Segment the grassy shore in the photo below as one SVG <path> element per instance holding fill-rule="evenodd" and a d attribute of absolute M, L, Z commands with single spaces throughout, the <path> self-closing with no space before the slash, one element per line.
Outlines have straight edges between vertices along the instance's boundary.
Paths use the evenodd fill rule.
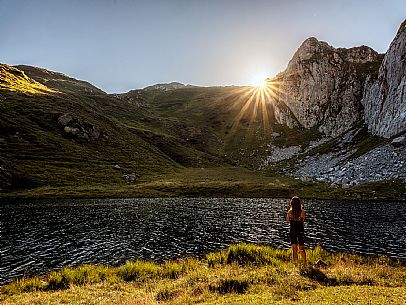
<path fill-rule="evenodd" d="M 17 190 L 9 193 L 0 194 L 0 198 L 110 198 L 133 197 L 175 197 L 179 196 L 190 197 L 261 197 L 286 198 L 297 195 L 303 198 L 320 199 L 369 200 L 405 200 L 406 191 L 404 182 L 399 180 L 377 182 L 353 187 L 348 189 L 332 188 L 327 184 L 313 181 L 302 181 L 293 177 L 272 174 L 235 167 L 218 167 L 214 168 L 184 168 L 170 173 L 146 176 L 131 184 L 121 183 L 99 183 L 93 182 L 89 184 L 68 184 L 56 186 L 49 185 L 30 189 Z"/>
<path fill-rule="evenodd" d="M 210 253 L 201 259 L 190 258 L 173 261 L 166 261 L 160 264 L 142 261 L 130 261 L 120 267 L 96 266 L 87 265 L 55 271 L 45 276 L 18 280 L 1 288 L 0 304 L 198 304 L 359 304 L 404 304 L 404 296 L 406 292 L 406 264 L 386 257 L 373 258 L 348 254 L 332 254 L 318 247 L 308 251 L 309 267 L 305 269 L 296 267 L 290 262 L 290 251 L 255 245 L 239 244 L 220 252 Z"/>

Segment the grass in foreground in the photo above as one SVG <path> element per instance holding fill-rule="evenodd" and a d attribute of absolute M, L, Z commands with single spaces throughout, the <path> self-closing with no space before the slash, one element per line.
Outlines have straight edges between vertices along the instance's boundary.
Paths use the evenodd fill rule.
<path fill-rule="evenodd" d="M 130 261 L 120 267 L 92 266 L 87 265 L 74 268 L 67 268 L 52 272 L 46 276 L 18 280 L 2 288 L 0 298 L 1 304 L 192 304 L 293 304 L 389 304 L 403 304 L 406 291 L 406 267 L 404 262 L 395 261 L 385 257 L 374 258 L 343 254 L 332 254 L 318 247 L 308 251 L 310 267 L 306 269 L 297 269 L 290 261 L 290 251 L 255 245 L 237 244 L 221 252 L 210 253 L 200 260 L 191 258 L 157 264 L 143 261 Z"/>

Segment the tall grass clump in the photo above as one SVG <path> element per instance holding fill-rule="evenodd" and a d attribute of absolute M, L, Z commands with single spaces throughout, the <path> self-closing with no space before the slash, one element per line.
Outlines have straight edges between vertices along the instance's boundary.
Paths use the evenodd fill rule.
<path fill-rule="evenodd" d="M 307 262 L 312 263 L 316 263 L 322 261 L 323 263 L 328 265 L 332 263 L 333 255 L 318 245 L 313 249 L 306 249 Z"/>
<path fill-rule="evenodd" d="M 144 281 L 151 278 L 156 278 L 161 271 L 161 267 L 157 264 L 152 262 L 147 262 L 138 260 L 136 261 L 127 261 L 124 265 L 119 268 L 118 275 L 125 281 Z"/>
<path fill-rule="evenodd" d="M 184 274 L 184 268 L 183 264 L 176 262 L 170 261 L 166 261 L 163 266 L 162 269 L 162 276 L 166 278 L 175 279 L 179 277 L 183 272 Z"/>
<path fill-rule="evenodd" d="M 80 285 L 97 283 L 106 281 L 112 283 L 118 282 L 119 280 L 116 273 L 113 269 L 105 266 L 99 266 L 85 265 L 80 267 L 72 268 L 63 268 L 62 270 L 58 271 L 51 272 L 48 278 L 47 290 L 51 290 L 64 289 L 68 288 L 72 285 Z"/>
<path fill-rule="evenodd" d="M 26 292 L 57 290 L 66 289 L 73 285 L 80 285 L 104 282 L 114 283 L 119 281 L 117 274 L 113 268 L 102 266 L 83 265 L 83 266 L 71 268 L 72 267 L 66 267 L 58 271 L 54 271 L 44 277 L 23 278 L 9 284 L 4 287 L 3 290 L 6 294 L 14 294 Z"/>
<path fill-rule="evenodd" d="M 288 255 L 283 253 L 287 250 L 278 250 L 263 246 L 259 246 L 250 244 L 239 244 L 235 245 L 231 245 L 228 249 L 226 253 L 226 260 L 227 264 L 236 263 L 243 266 L 252 264 L 253 265 L 274 265 L 276 266 L 280 264 L 282 259 L 286 260 Z"/>
<path fill-rule="evenodd" d="M 227 255 L 226 251 L 222 251 L 218 252 L 212 252 L 207 254 L 206 257 L 207 262 L 209 267 L 213 267 L 216 265 L 222 265 L 227 263 Z"/>
<path fill-rule="evenodd" d="M 11 295 L 18 294 L 26 292 L 32 292 L 41 291 L 45 290 L 46 286 L 46 282 L 44 282 L 41 278 L 37 277 L 33 277 L 35 278 L 26 278 L 18 279 L 15 281 L 7 285 L 3 288 L 3 292 L 6 294 Z"/>

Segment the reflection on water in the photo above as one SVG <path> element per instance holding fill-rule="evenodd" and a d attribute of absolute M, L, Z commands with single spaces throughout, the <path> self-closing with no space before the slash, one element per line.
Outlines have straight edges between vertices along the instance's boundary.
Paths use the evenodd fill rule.
<path fill-rule="evenodd" d="M 170 198 L 172 199 L 55 200 L 0 202 L 0 284 L 18 276 L 44 273 L 52 269 L 68 265 L 91 263 L 121 264 L 128 259 L 137 258 L 159 260 L 191 255 L 198 255 L 227 247 L 230 243 L 245 242 L 264 244 L 287 248 L 289 244 L 287 235 L 288 227 L 284 220 L 289 201 L 280 199 L 252 199 L 230 198 L 226 199 L 204 198 Z M 400 202 L 380 203 L 324 201 L 304 201 L 304 206 L 307 212 L 307 221 L 305 225 L 308 246 L 318 245 L 333 251 L 350 251 L 366 254 L 383 254 L 402 259 L 406 259 L 405 247 L 406 205 Z"/>

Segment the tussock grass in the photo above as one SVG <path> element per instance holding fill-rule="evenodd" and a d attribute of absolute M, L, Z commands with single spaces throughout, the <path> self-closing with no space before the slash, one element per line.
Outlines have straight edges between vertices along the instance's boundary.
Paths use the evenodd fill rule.
<path fill-rule="evenodd" d="M 125 265 L 121 266 L 118 270 L 118 276 L 125 281 L 145 281 L 149 279 L 152 279 L 157 277 L 160 271 L 160 266 L 152 262 L 134 261 L 136 262 L 127 261 Z"/>
<path fill-rule="evenodd" d="M 127 261 L 124 265 L 117 267 L 87 265 L 54 271 L 45 276 L 19 279 L 1 288 L 0 304 L 25 304 L 29 303 L 42 304 L 87 304 L 91 303 L 104 304 L 192 304 L 196 303 L 209 304 L 285 304 L 298 303 L 331 304 L 336 303 L 330 295 L 336 295 L 337 302 L 355 302 L 359 304 L 383 304 L 381 300 L 386 300 L 392 304 L 402 304 L 403 296 L 406 291 L 406 263 L 385 257 L 370 257 L 341 253 L 331 253 L 319 247 L 307 250 L 309 267 L 305 269 L 295 267 L 291 262 L 291 251 L 264 246 L 249 244 L 235 244 L 222 251 L 210 253 L 200 259 L 190 258 L 164 262 L 159 264 L 147 261 Z M 381 302 L 376 303 L 372 296 Z"/>

